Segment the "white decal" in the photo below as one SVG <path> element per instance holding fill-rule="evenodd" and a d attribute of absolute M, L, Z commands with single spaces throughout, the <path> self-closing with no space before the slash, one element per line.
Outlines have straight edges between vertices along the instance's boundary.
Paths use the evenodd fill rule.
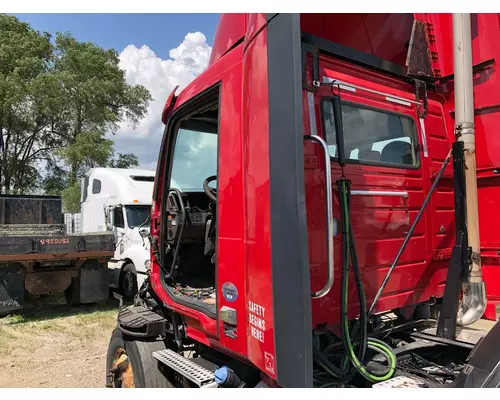
<path fill-rule="evenodd" d="M 251 327 L 251 336 L 263 343 L 264 343 L 265 319 L 265 309 L 264 307 L 250 301 L 249 301 L 248 305 L 249 313 L 249 320 Z"/>

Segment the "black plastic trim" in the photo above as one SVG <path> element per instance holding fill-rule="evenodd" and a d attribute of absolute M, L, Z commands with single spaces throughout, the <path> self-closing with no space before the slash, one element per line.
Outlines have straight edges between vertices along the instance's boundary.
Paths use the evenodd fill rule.
<path fill-rule="evenodd" d="M 414 79 L 408 76 L 404 67 L 400 65 L 377 57 L 331 41 L 325 39 L 317 36 L 306 33 L 302 33 L 302 41 L 319 49 L 321 53 L 364 67 L 394 76 L 409 82 L 413 82 Z"/>
<path fill-rule="evenodd" d="M 276 370 L 278 383 L 284 387 L 312 387 L 312 319 L 305 194 L 304 171 L 301 43 L 299 14 L 272 14 L 268 16 L 267 37 L 269 132 L 270 195 L 272 276 Z"/>

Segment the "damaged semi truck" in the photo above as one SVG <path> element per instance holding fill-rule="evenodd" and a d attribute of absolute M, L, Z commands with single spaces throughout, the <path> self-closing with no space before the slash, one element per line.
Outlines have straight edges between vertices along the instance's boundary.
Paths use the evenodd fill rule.
<path fill-rule="evenodd" d="M 179 94 L 174 90 L 166 102 L 162 117 L 165 129 L 156 172 L 151 219 L 151 268 L 132 306 L 121 307 L 108 350 L 106 376 L 109 387 L 499 387 L 500 381 L 499 322 L 485 335 L 475 335 L 468 327 L 483 316 L 488 305 L 495 305 L 500 245 L 498 208 L 500 144 L 494 137 L 499 122 L 500 84 L 494 61 L 500 56 L 498 14 L 226 14 L 221 16 L 208 69 Z M 182 148 L 197 148 L 197 161 L 188 171 L 182 170 Z M 172 179 L 180 184 L 172 189 Z"/>

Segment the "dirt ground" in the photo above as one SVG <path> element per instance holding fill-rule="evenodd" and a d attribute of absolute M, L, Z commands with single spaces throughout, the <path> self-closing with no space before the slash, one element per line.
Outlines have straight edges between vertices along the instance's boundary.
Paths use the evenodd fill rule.
<path fill-rule="evenodd" d="M 116 300 L 110 299 L 105 303 L 75 308 L 68 306 L 63 299 L 50 299 L 33 306 L 21 315 L 14 315 L 0 318 L 0 388 L 55 388 L 59 387 L 70 388 L 94 388 L 105 387 L 105 368 L 107 347 L 111 333 L 115 326 L 118 304 Z"/>

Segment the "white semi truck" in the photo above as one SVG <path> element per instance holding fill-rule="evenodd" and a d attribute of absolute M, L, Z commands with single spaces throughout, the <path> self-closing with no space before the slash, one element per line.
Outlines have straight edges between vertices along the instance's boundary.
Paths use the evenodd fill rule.
<path fill-rule="evenodd" d="M 113 231 L 115 240 L 115 250 L 114 257 L 108 262 L 110 282 L 110 287 L 119 291 L 126 300 L 132 300 L 146 276 L 146 271 L 149 266 L 150 255 L 148 235 L 150 227 L 150 215 L 155 172 L 146 170 L 109 168 L 93 168 L 87 172 L 86 177 L 82 179 L 81 200 L 82 232 Z"/>

